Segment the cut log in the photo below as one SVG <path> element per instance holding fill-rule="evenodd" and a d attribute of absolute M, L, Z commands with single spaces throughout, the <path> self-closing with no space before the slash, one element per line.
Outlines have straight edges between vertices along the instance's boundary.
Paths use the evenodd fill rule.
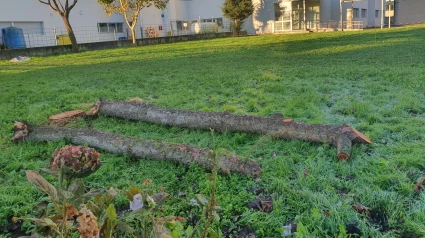
<path fill-rule="evenodd" d="M 24 122 L 16 122 L 14 126 L 14 135 L 11 140 L 15 142 L 22 141 L 56 141 L 65 139 L 70 140 L 71 144 L 82 145 L 86 145 L 104 150 L 113 153 L 124 155 L 128 155 L 135 158 L 173 161 L 181 164 L 188 165 L 195 163 L 209 170 L 212 170 L 212 150 L 208 148 L 200 148 L 192 145 L 182 144 L 176 144 L 137 138 L 93 130 L 61 128 L 48 126 L 40 126 L 30 125 Z M 231 171 L 259 177 L 261 171 L 260 165 L 252 160 L 242 158 L 227 151 L 217 151 L 217 167 L 220 172 L 227 173 Z"/>
<path fill-rule="evenodd" d="M 213 129 L 217 131 L 228 131 L 270 135 L 276 138 L 286 139 L 290 140 L 293 139 L 332 144 L 338 147 L 338 158 L 343 159 L 350 159 L 351 143 L 361 143 L 370 144 L 371 142 L 369 138 L 348 125 L 337 126 L 333 125 L 310 124 L 297 122 L 290 118 L 274 117 L 260 117 L 219 112 L 199 112 L 183 110 L 169 109 L 149 104 L 118 101 L 113 101 L 99 100 L 91 110 L 91 114 L 95 115 L 98 113 L 109 116 L 166 125 L 183 127 L 197 129 Z"/>
<path fill-rule="evenodd" d="M 347 138 L 349 137 L 342 133 L 338 136 L 337 141 L 337 149 L 338 153 L 337 155 L 338 159 L 343 160 L 348 160 L 350 156 L 352 146 L 352 142 L 350 138 Z"/>

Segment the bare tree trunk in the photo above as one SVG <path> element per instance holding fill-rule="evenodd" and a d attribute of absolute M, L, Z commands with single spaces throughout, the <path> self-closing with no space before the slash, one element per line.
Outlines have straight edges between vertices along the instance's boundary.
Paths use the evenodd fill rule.
<path fill-rule="evenodd" d="M 79 52 L 78 45 L 76 38 L 70 23 L 69 20 L 69 15 L 63 15 L 62 18 L 69 37 L 71 42 L 73 51 L 74 53 L 78 53 Z"/>
<path fill-rule="evenodd" d="M 136 37 L 135 26 L 134 26 L 129 29 L 131 29 L 132 37 L 132 41 L 133 45 L 136 45 Z"/>
<path fill-rule="evenodd" d="M 195 163 L 209 170 L 213 170 L 212 150 L 208 148 L 200 148 L 192 145 L 182 144 L 175 144 L 131 137 L 93 130 L 61 128 L 45 126 L 37 126 L 31 125 L 21 122 L 16 122 L 14 126 L 14 134 L 12 141 L 16 142 L 21 141 L 55 141 L 67 139 L 71 141 L 71 143 L 79 145 L 86 145 L 104 150 L 113 153 L 121 154 L 130 156 L 134 158 L 173 161 L 181 164 L 188 165 Z M 218 151 L 217 158 L 217 167 L 222 173 L 237 172 L 258 177 L 261 172 L 260 166 L 254 161 L 242 158 L 227 151 Z"/>
<path fill-rule="evenodd" d="M 234 20 L 233 36 L 234 37 L 236 37 L 238 32 L 239 27 L 238 24 L 239 24 L 237 19 Z"/>
<path fill-rule="evenodd" d="M 163 108 L 148 104 L 131 102 L 113 101 L 99 100 L 91 110 L 94 114 L 98 113 L 115 117 L 167 125 L 198 129 L 213 129 L 217 131 L 229 131 L 271 135 L 276 138 L 287 139 L 295 139 L 315 142 L 332 144 L 338 147 L 338 158 L 347 160 L 350 156 L 351 146 L 351 142 L 366 143 L 371 143 L 370 139 L 361 133 L 347 125 L 339 126 L 331 125 L 311 124 L 296 122 L 289 118 L 284 118 L 280 116 L 266 117 L 259 117 L 217 112 L 198 112 Z"/>

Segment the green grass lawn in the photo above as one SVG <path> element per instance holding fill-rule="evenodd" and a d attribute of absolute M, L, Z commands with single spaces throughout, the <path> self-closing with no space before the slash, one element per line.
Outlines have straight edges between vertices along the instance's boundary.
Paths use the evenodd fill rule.
<path fill-rule="evenodd" d="M 350 161 L 337 161 L 335 147 L 324 144 L 278 140 L 265 136 L 240 133 L 216 133 L 217 146 L 256 160 L 262 165 L 263 173 L 260 180 L 236 174 L 220 175 L 218 179 L 218 201 L 222 209 L 220 222 L 213 225 L 214 229 L 233 234 L 245 226 L 251 226 L 259 237 L 281 237 L 283 224 L 292 220 L 305 227 L 312 237 L 342 237 L 356 221 L 363 237 L 425 237 L 425 192 L 414 193 L 415 181 L 425 174 L 425 24 L 402 28 L 348 32 L 276 35 L 221 39 L 81 53 L 47 57 L 35 57 L 29 62 L 18 64 L 0 61 L 0 232 L 7 236 L 12 216 L 37 216 L 36 206 L 47 198 L 28 183 L 25 177 L 25 170 L 36 170 L 47 167 L 54 150 L 63 146 L 65 142 L 13 144 L 10 140 L 14 121 L 19 119 L 38 124 L 46 124 L 50 115 L 73 109 L 86 109 L 99 98 L 122 100 L 139 97 L 150 103 L 171 108 L 204 111 L 227 111 L 240 114 L 268 116 L 278 113 L 300 122 L 334 124 L 346 123 L 364 132 L 374 141 L 372 145 L 355 145 Z M 164 187 L 173 197 L 166 204 L 166 213 L 191 218 L 198 212 L 190 206 L 189 200 L 199 193 L 209 195 L 208 172 L 196 166 L 186 167 L 164 162 L 132 159 L 108 153 L 102 153 L 103 166 L 86 180 L 88 185 L 94 188 L 113 187 L 125 189 L 132 185 L 140 185 L 146 178 L 153 179 L 152 188 Z M 70 126 L 81 128 L 92 128 L 126 135 L 178 143 L 188 143 L 205 147 L 211 146 L 212 140 L 209 131 L 191 130 L 116 119 L 101 116 L 93 121 L 80 120 Z M 270 213 L 249 210 L 246 205 L 256 197 L 248 189 L 253 187 L 263 187 L 266 195 L 273 198 L 275 209 Z M 357 202 L 371 208 L 371 215 L 357 214 L 351 207 Z M 125 200 L 117 200 L 118 206 L 127 206 Z M 183 191 L 187 195 L 178 197 Z"/>

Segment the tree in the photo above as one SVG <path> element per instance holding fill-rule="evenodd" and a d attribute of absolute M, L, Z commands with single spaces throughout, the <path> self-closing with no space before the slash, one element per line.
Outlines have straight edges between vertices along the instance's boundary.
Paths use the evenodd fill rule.
<path fill-rule="evenodd" d="M 49 6 L 52 10 L 61 16 L 63 21 L 72 45 L 73 52 L 78 53 L 79 51 L 77 41 L 74 33 L 69 20 L 70 13 L 73 8 L 74 8 L 78 1 L 79 0 L 75 0 L 70 4 L 69 5 L 69 0 L 46 0 L 48 1 L 39 0 L 39 2 Z M 64 1 L 64 3 L 61 2 Z"/>
<path fill-rule="evenodd" d="M 252 0 L 225 0 L 223 5 L 221 9 L 225 17 L 229 18 L 229 19 L 233 20 L 234 25 L 233 26 L 233 31 L 234 35 L 235 35 L 241 31 L 243 24 L 245 19 L 252 15 L 254 11 L 254 7 L 252 3 Z"/>
<path fill-rule="evenodd" d="M 118 13 L 123 15 L 127 24 L 131 30 L 132 36 L 133 44 L 136 44 L 135 27 L 137 23 L 139 14 L 142 9 L 146 7 L 154 6 L 159 9 L 165 9 L 168 0 L 98 0 L 98 3 L 102 4 L 107 15 L 109 16 L 114 13 Z"/>

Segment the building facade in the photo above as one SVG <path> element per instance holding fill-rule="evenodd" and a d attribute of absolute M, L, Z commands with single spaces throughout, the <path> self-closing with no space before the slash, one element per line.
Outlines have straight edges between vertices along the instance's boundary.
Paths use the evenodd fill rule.
<path fill-rule="evenodd" d="M 221 30 L 225 30 L 227 20 L 223 17 L 220 7 L 224 0 L 170 0 L 167 5 L 166 9 L 162 10 L 151 7 L 143 9 L 140 13 L 136 28 L 136 38 L 141 38 L 148 37 L 146 29 L 152 29 L 157 37 L 191 33 L 191 24 L 196 21 L 207 22 L 216 21 Z M 36 0 L 0 0 L 0 29 L 13 26 L 23 29 L 24 36 L 27 47 L 35 47 L 70 43 L 62 41 L 67 33 L 60 16 L 54 12 L 46 5 L 40 3 Z M 72 10 L 70 16 L 70 21 L 77 39 L 78 43 L 86 43 L 104 41 L 110 41 L 122 39 L 130 39 L 131 33 L 122 15 L 116 14 L 107 16 L 102 7 L 96 0 L 83 0 L 78 2 Z M 2 37 L 0 37 L 0 44 L 2 44 Z"/>
<path fill-rule="evenodd" d="M 394 20 L 394 24 L 399 25 L 413 24 L 420 23 L 425 23 L 425 1 L 423 0 L 395 0 L 394 5 L 395 11 Z"/>
<path fill-rule="evenodd" d="M 383 0 L 252 0 L 255 8 L 254 14 L 245 21 L 245 30 L 250 34 L 279 33 L 302 30 L 341 29 L 376 27 L 381 25 L 382 9 Z M 224 0 L 169 0 L 166 9 L 160 10 L 153 7 L 146 8 L 141 11 L 136 28 L 136 38 L 153 37 L 147 34 L 147 29 L 151 29 L 156 37 L 185 34 L 191 34 L 191 24 L 195 22 L 217 22 L 220 31 L 230 31 L 231 23 L 228 19 L 224 18 L 221 10 Z M 66 36 L 67 33 L 60 17 L 47 6 L 35 0 L 0 0 L 0 29 L 10 26 L 14 26 L 23 29 L 27 47 L 33 47 L 60 44 L 64 44 L 62 36 Z M 70 21 L 79 43 L 117 40 L 130 38 L 131 34 L 123 17 L 117 13 L 109 17 L 104 13 L 103 8 L 96 0 L 84 0 L 77 3 L 70 15 Z M 425 0 L 395 0 L 392 10 L 383 15 L 393 14 L 392 24 L 407 24 L 421 22 L 425 22 Z M 388 8 L 385 0 L 384 9 Z M 386 17 L 385 23 L 389 22 Z"/>
<path fill-rule="evenodd" d="M 275 33 L 298 30 L 317 30 L 325 28 L 332 28 L 334 29 L 341 28 L 341 19 L 344 29 L 352 27 L 353 22 L 362 27 L 360 28 L 379 26 L 381 21 L 382 7 L 381 0 L 365 0 L 361 1 L 357 0 L 353 1 L 345 0 L 252 0 L 256 9 L 248 24 L 253 23 L 247 27 L 249 31 L 257 33 Z"/>

